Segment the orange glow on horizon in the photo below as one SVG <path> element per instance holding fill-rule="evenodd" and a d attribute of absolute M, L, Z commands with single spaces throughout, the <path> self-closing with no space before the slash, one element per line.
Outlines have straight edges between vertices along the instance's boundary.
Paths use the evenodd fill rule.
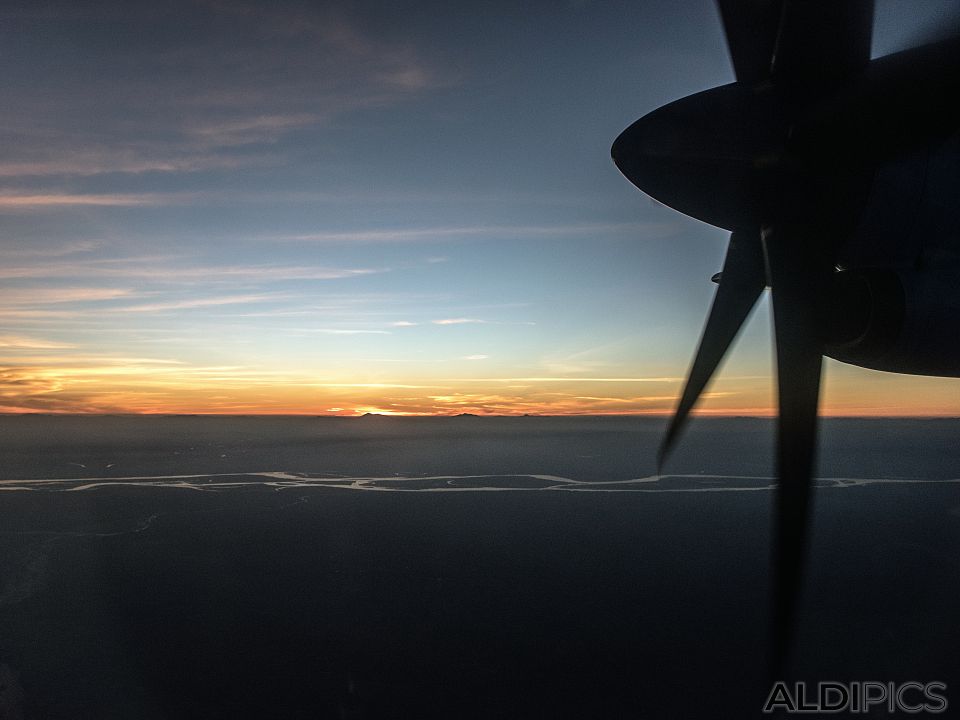
<path fill-rule="evenodd" d="M 138 414 L 295 415 L 361 416 L 367 413 L 396 416 L 506 415 L 616 415 L 665 416 L 672 413 L 683 383 L 680 377 L 573 377 L 529 376 L 457 378 L 330 378 L 329 382 L 292 372 L 236 366 L 203 366 L 129 358 L 87 358 L 71 363 L 0 368 L 0 413 Z M 821 400 L 821 415 L 827 417 L 950 417 L 960 415 L 958 380 L 901 376 L 828 368 Z M 770 377 L 720 377 L 694 412 L 702 416 L 775 416 L 777 407 Z"/>

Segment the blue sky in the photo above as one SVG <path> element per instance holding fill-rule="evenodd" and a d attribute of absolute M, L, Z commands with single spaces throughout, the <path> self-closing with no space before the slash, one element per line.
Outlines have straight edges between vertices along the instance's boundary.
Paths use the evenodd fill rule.
<path fill-rule="evenodd" d="M 611 141 L 633 119 L 668 101 L 734 79 L 712 2 L 488 2 L 477 8 L 447 3 L 208 2 L 8 4 L 0 13 L 5 72 L 0 78 L 0 276 L 0 406 L 5 411 L 132 412 L 667 412 L 673 405 L 715 287 L 708 280 L 722 262 L 726 234 L 656 204 L 623 180 L 608 158 Z M 956 412 L 942 391 L 951 381 L 901 379 L 830 365 L 826 410 L 841 413 Z M 762 305 L 703 407 L 714 412 L 770 412 L 772 401 L 768 313 Z M 879 2 L 875 55 L 901 48 L 955 2 Z"/>

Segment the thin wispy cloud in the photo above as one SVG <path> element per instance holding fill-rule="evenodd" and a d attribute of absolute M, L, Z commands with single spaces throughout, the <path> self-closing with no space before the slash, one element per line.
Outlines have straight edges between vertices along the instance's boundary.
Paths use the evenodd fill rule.
<path fill-rule="evenodd" d="M 656 402 L 673 401 L 677 398 L 672 395 L 654 395 L 646 396 L 624 397 L 590 396 L 577 395 L 572 397 L 576 400 L 591 401 L 613 404 L 627 404 L 631 405 L 635 404 Z"/>
<path fill-rule="evenodd" d="M 552 376 L 563 375 L 576 375 L 595 374 L 600 375 L 610 372 L 611 360 L 611 355 L 622 352 L 629 343 L 631 338 L 620 338 L 614 341 L 563 354 L 556 354 L 552 353 L 541 362 L 543 369 Z"/>
<path fill-rule="evenodd" d="M 450 318 L 436 319 L 431 321 L 432 324 L 443 326 L 460 325 L 536 325 L 531 321 L 498 321 L 464 317 L 457 317 L 455 318 Z"/>
<path fill-rule="evenodd" d="M 14 260 L 37 259 L 46 261 L 52 258 L 88 254 L 103 247 L 104 240 L 73 240 L 45 247 L 26 246 L 20 247 L 10 246 L 0 247 L 0 258 L 4 261 Z"/>
<path fill-rule="evenodd" d="M 420 228 L 377 229 L 348 231 L 321 231 L 296 235 L 274 236 L 274 240 L 328 243 L 383 243 L 432 242 L 462 238 L 503 238 L 507 239 L 565 237 L 587 235 L 603 235 L 626 232 L 650 234 L 666 234 L 675 232 L 675 225 L 662 223 L 580 223 L 550 225 L 517 225 L 503 226 L 487 225 Z M 435 258 L 427 262 L 444 262 L 446 258 Z"/>
<path fill-rule="evenodd" d="M 0 306 L 0 322 L 23 324 L 30 323 L 35 324 L 55 322 L 79 317 L 84 312 L 76 310 L 23 309 Z"/>
<path fill-rule="evenodd" d="M 28 289 L 18 288 L 0 288 L 0 307 L 11 305 L 40 305 L 70 303 L 81 303 L 113 300 L 130 296 L 134 292 L 130 289 L 114 288 L 82 287 L 45 287 Z"/>
<path fill-rule="evenodd" d="M 15 335 L 0 335 L 0 350 L 18 349 L 66 349 L 75 347 L 74 344 L 55 341 L 32 337 Z"/>
<path fill-rule="evenodd" d="M 451 325 L 474 324 L 491 324 L 490 321 L 472 318 L 448 318 L 444 319 L 431 320 L 432 324 L 439 325 Z"/>
<path fill-rule="evenodd" d="M 38 262 L 0 267 L 0 278 L 92 278 L 146 280 L 169 283 L 204 282 L 254 281 L 259 282 L 294 280 L 335 280 L 389 272 L 390 268 L 343 268 L 316 266 L 270 265 L 255 263 L 243 265 L 225 265 L 185 264 L 182 257 L 172 258 L 180 262 L 170 263 L 170 257 L 147 256 L 143 257 L 89 259 L 70 262 Z"/>
<path fill-rule="evenodd" d="M 555 377 L 536 376 L 532 377 L 477 378 L 457 378 L 456 381 L 469 382 L 496 383 L 678 383 L 684 381 L 683 377 L 565 377 L 561 376 Z"/>
<path fill-rule="evenodd" d="M 297 328 L 293 331 L 307 333 L 315 333 L 335 335 L 390 335 L 390 331 L 383 330 L 361 329 L 348 329 L 326 328 Z"/>
<path fill-rule="evenodd" d="M 181 270 L 171 270 L 169 274 L 190 277 L 204 277 L 218 279 L 240 279 L 264 281 L 289 280 L 334 280 L 389 272 L 389 268 L 338 268 L 254 265 L 227 267 L 188 268 Z"/>
<path fill-rule="evenodd" d="M 32 158 L 19 161 L 0 161 L 0 178 L 20 178 L 29 179 L 48 176 L 67 177 L 71 176 L 86 177 L 110 173 L 115 174 L 137 175 L 147 173 L 190 173 L 215 170 L 231 170 L 278 163 L 277 155 L 264 152 L 258 154 L 232 155 L 191 152 L 176 147 L 148 146 L 136 150 L 117 146 L 89 147 L 96 141 L 92 141 L 82 148 L 74 147 L 69 154 L 50 152 L 50 148 L 38 147 L 33 150 Z"/>
<path fill-rule="evenodd" d="M 265 294 L 252 294 L 248 295 L 238 295 L 198 298 L 194 298 L 165 302 L 152 303 L 111 308 L 115 311 L 128 313 L 141 312 L 160 312 L 176 310 L 185 310 L 226 305 L 245 304 L 281 300 L 284 296 Z"/>
<path fill-rule="evenodd" d="M 188 128 L 189 133 L 208 142 L 219 146 L 242 145 L 269 142 L 274 142 L 282 135 L 294 129 L 305 127 L 318 122 L 320 118 L 312 113 L 296 113 L 287 115 L 263 115 L 216 122 L 200 122 L 196 126 Z"/>
<path fill-rule="evenodd" d="M 60 352 L 53 354 L 26 356 L 20 354 L 13 356 L 0 356 L 0 363 L 10 366 L 35 366 L 35 369 L 42 368 L 45 372 L 51 368 L 80 370 L 92 367 L 120 367 L 133 365 L 138 366 L 181 366 L 187 364 L 183 361 L 169 358 L 163 358 L 91 353 Z"/>
<path fill-rule="evenodd" d="M 118 207 L 154 206 L 183 201 L 184 196 L 179 194 L 148 193 L 132 194 L 117 193 L 105 194 L 36 193 L 0 192 L 0 209 L 9 211 L 24 210 L 50 209 L 83 206 Z"/>
<path fill-rule="evenodd" d="M 426 389 L 440 387 L 436 385 L 425 385 L 394 383 L 310 383 L 313 387 L 336 388 L 393 389 Z"/>
<path fill-rule="evenodd" d="M 0 279 L 51 279 L 74 278 L 117 278 L 128 277 L 132 278 L 148 276 L 161 271 L 156 267 L 158 258 L 146 257 L 126 259 L 111 258 L 86 260 L 81 259 L 70 262 L 51 262 L 47 259 L 40 257 L 40 261 L 27 264 L 12 264 L 0 266 Z"/>

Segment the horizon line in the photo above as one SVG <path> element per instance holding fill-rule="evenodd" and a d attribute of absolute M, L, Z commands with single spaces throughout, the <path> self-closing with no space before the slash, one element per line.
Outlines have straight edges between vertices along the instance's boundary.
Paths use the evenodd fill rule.
<path fill-rule="evenodd" d="M 471 417 L 476 418 L 647 418 L 669 419 L 674 413 L 670 411 L 657 411 L 630 413 L 605 413 L 601 412 L 565 413 L 388 413 L 368 412 L 357 414 L 297 412 L 151 412 L 123 411 L 107 412 L 59 411 L 27 411 L 0 411 L 0 417 L 44 416 L 49 417 L 207 417 L 211 418 L 246 417 L 277 418 L 283 417 L 298 418 L 360 419 L 373 417 L 394 419 L 453 418 Z M 822 419 L 929 419 L 960 420 L 960 414 L 858 414 L 822 413 L 817 416 Z M 778 416 L 775 412 L 750 413 L 695 411 L 691 414 L 698 419 L 753 419 L 776 420 Z"/>

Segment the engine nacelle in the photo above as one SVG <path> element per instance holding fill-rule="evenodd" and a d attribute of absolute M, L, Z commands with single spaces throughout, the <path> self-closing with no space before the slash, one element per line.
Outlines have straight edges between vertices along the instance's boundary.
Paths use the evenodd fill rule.
<path fill-rule="evenodd" d="M 956 274 L 921 270 L 864 269 L 836 272 L 834 287 L 825 305 L 826 345 L 825 354 L 843 362 L 877 370 L 920 375 L 960 377 L 960 287 L 948 280 Z"/>

